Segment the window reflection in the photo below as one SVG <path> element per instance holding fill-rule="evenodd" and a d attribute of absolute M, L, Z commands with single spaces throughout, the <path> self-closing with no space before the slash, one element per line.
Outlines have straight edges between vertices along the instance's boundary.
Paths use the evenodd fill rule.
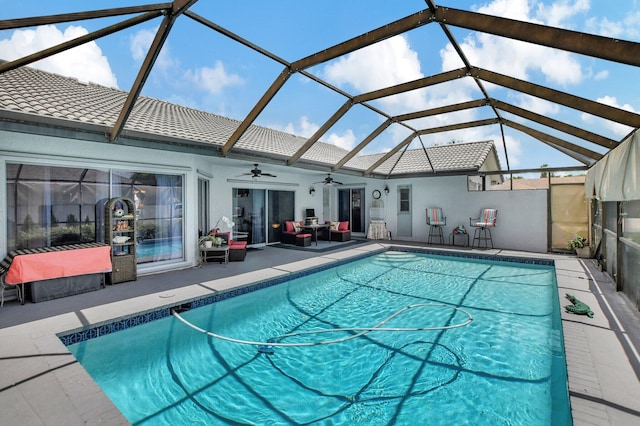
<path fill-rule="evenodd" d="M 635 201 L 628 201 L 621 203 L 621 210 L 620 212 L 622 220 L 622 227 L 623 237 L 633 240 L 635 242 L 640 243 L 640 199 Z"/>
<path fill-rule="evenodd" d="M 96 205 L 98 200 L 108 196 L 108 171 L 104 170 L 16 164 L 7 164 L 7 203 L 8 233 L 7 250 L 34 248 L 96 241 Z"/>
<path fill-rule="evenodd" d="M 142 263 L 183 258 L 183 176 L 125 171 L 113 171 L 110 178 L 110 170 L 19 164 L 9 164 L 7 166 L 7 250 L 45 247 L 88 242 L 104 242 L 103 205 L 111 197 L 125 197 L 135 201 L 138 234 L 136 238 L 138 245 L 138 263 Z"/>

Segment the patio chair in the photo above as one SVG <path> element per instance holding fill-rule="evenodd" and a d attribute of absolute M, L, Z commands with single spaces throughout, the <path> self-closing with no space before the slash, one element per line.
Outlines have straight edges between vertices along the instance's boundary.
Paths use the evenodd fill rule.
<path fill-rule="evenodd" d="M 477 240 L 479 249 L 482 241 L 484 241 L 484 248 L 488 248 L 487 241 L 491 242 L 491 247 L 493 250 L 493 242 L 490 228 L 496 227 L 497 209 L 488 209 L 486 208 L 481 210 L 480 216 L 477 218 L 470 218 L 470 226 L 476 228 L 474 232 L 474 237 L 472 243 L 473 248 Z"/>
<path fill-rule="evenodd" d="M 444 239 L 443 235 L 442 226 L 446 226 L 446 217 L 443 216 L 443 212 L 441 208 L 426 208 L 426 222 L 429 226 L 428 243 L 431 244 L 433 238 L 440 238 L 440 244 L 444 244 Z"/>

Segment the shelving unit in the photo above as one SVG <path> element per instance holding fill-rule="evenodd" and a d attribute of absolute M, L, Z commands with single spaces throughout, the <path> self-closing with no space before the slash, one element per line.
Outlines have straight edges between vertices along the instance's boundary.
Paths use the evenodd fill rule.
<path fill-rule="evenodd" d="M 111 245 L 111 252 L 112 270 L 108 282 L 112 284 L 129 281 L 133 281 L 137 279 L 136 247 L 136 230 L 135 207 L 133 202 L 126 198 L 112 198 L 105 205 L 105 238 L 107 243 Z"/>

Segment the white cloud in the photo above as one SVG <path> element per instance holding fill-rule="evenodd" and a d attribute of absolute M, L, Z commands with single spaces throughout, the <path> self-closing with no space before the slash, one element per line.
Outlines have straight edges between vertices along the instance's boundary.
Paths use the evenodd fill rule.
<path fill-rule="evenodd" d="M 603 70 L 594 75 L 594 80 L 603 80 L 608 78 L 609 77 L 609 73 L 607 70 Z"/>
<path fill-rule="evenodd" d="M 130 37 L 130 49 L 133 59 L 138 62 L 142 62 L 146 55 L 155 35 L 156 30 L 144 29 L 140 30 Z"/>
<path fill-rule="evenodd" d="M 82 45 L 31 64 L 32 67 L 53 73 L 76 78 L 81 81 L 90 82 L 110 87 L 118 87 L 116 76 L 112 71 L 107 57 L 103 55 L 101 50 L 97 43 L 92 41 Z M 88 34 L 87 30 L 80 26 L 68 26 L 62 33 L 55 25 L 44 25 L 35 29 L 21 30 L 15 30 L 9 39 L 0 40 L 0 58 L 11 61 L 76 38 Z"/>
<path fill-rule="evenodd" d="M 310 122 L 306 116 L 302 116 L 298 123 L 289 123 L 283 128 L 277 125 L 269 125 L 268 127 L 305 138 L 309 138 L 314 135 L 320 126 L 315 123 Z M 356 137 L 351 129 L 347 129 L 343 134 L 331 133 L 325 135 L 321 138 L 322 142 L 328 143 L 345 149 L 350 150 L 356 145 Z"/>
<path fill-rule="evenodd" d="M 581 116 L 582 120 L 587 123 L 592 123 L 596 121 L 601 122 L 616 135 L 621 137 L 626 135 L 633 129 L 631 127 L 594 116 L 584 112 Z M 617 99 L 611 96 L 605 96 L 596 100 L 597 102 L 631 112 L 638 113 L 631 105 L 627 104 L 619 105 Z"/>
<path fill-rule="evenodd" d="M 529 3 L 531 2 L 527 0 L 496 0 L 479 8 L 478 7 L 477 12 L 480 13 L 505 17 L 521 21 L 534 21 L 530 16 L 531 13 Z"/>
<path fill-rule="evenodd" d="M 412 50 L 406 35 L 400 35 L 382 41 L 344 56 L 326 66 L 323 71 L 324 79 L 338 86 L 351 86 L 359 93 L 364 93 L 410 81 L 424 77 L 417 52 Z M 379 99 L 380 103 L 384 104 L 390 113 L 399 113 L 409 109 L 423 108 L 427 105 L 423 96 L 416 91 Z"/>
<path fill-rule="evenodd" d="M 504 73 L 523 80 L 549 83 L 561 86 L 577 85 L 592 76 L 583 69 L 579 56 L 567 52 L 482 33 L 473 33 L 462 41 L 458 40 L 469 62 L 475 66 Z M 424 77 L 418 52 L 411 47 L 409 38 L 404 35 L 394 37 L 345 56 L 324 67 L 324 78 L 339 86 L 351 86 L 358 94 Z M 589 0 L 559 0 L 547 5 L 535 0 L 494 0 L 478 8 L 479 13 L 491 14 L 517 20 L 561 27 L 570 27 L 573 18 L 588 11 L 590 7 Z M 383 110 L 393 115 L 474 99 L 481 95 L 472 78 L 458 79 L 455 85 L 441 84 L 399 95 L 391 96 L 375 101 L 383 104 Z M 492 134 L 495 130 L 491 126 L 423 136 L 425 144 L 444 143 L 450 139 L 470 141 L 487 140 L 501 141 L 501 136 Z M 556 114 L 560 110 L 558 105 L 529 96 L 518 96 L 518 102 L 522 107 L 544 115 Z M 451 45 L 447 45 L 440 52 L 443 71 L 460 68 L 463 64 L 458 54 Z M 520 140 L 507 136 L 506 140 L 511 168 L 521 165 L 524 150 Z M 420 121 L 415 119 L 411 126 L 422 128 L 441 126 L 453 121 L 453 113 Z M 470 121 L 478 118 L 479 110 L 459 112 Z M 392 130 L 393 140 L 399 142 L 407 136 Z M 608 73 L 604 70 L 595 76 L 599 79 L 606 78 Z M 485 83 L 485 87 L 490 88 L 491 84 Z"/>
<path fill-rule="evenodd" d="M 221 61 L 217 60 L 213 67 L 198 67 L 181 71 L 180 62 L 172 57 L 170 44 L 165 42 L 155 62 L 154 67 L 169 83 L 175 87 L 184 87 L 184 80 L 198 88 L 212 94 L 220 94 L 226 87 L 244 84 L 244 80 L 239 75 L 228 72 Z M 146 56 L 156 34 L 157 28 L 153 29 L 144 29 L 137 32 L 130 38 L 130 49 L 132 57 L 135 61 L 142 62 Z M 192 100 L 187 103 L 192 106 L 198 104 Z M 179 74 L 179 78 L 175 77 Z"/>
<path fill-rule="evenodd" d="M 324 141 L 339 147 L 349 150 L 353 149 L 356 143 L 356 138 L 351 129 L 347 129 L 341 136 L 335 133 L 331 133 Z"/>
<path fill-rule="evenodd" d="M 285 132 L 299 136 L 308 138 L 312 136 L 320 127 L 320 126 L 314 123 L 310 123 L 307 116 L 302 116 L 299 123 L 297 125 L 293 123 L 288 123 L 283 130 Z M 277 126 L 269 126 L 273 128 L 277 128 Z"/>
<path fill-rule="evenodd" d="M 130 37 L 129 46 L 132 57 L 137 62 L 142 63 L 147 54 L 155 36 L 157 31 L 157 27 L 154 29 L 143 29 L 138 31 Z M 161 72 L 166 78 L 171 70 L 179 68 L 179 62 L 173 59 L 170 50 L 169 44 L 165 41 L 158 55 L 154 64 L 154 68 Z"/>
<path fill-rule="evenodd" d="M 546 20 L 546 24 L 555 27 L 565 27 L 565 20 L 566 20 L 581 12 L 587 12 L 590 8 L 590 4 L 589 0 L 577 0 L 573 1 L 567 0 L 562 0 L 549 4 L 539 3 L 537 6 L 537 16 Z"/>
<path fill-rule="evenodd" d="M 220 93 L 226 87 L 243 84 L 243 79 L 236 74 L 230 74 L 226 71 L 222 62 L 217 60 L 214 67 L 205 67 L 197 68 L 194 70 L 187 70 L 184 75 L 186 79 L 190 80 L 201 88 L 211 93 Z"/>
<path fill-rule="evenodd" d="M 591 18 L 586 21 L 586 31 L 608 37 L 632 40 L 636 40 L 640 35 L 640 11 L 634 6 L 633 9 L 620 21 L 610 21 L 607 17 L 597 18 Z"/>
<path fill-rule="evenodd" d="M 522 108 L 527 110 L 532 111 L 541 115 L 548 115 L 555 114 L 559 112 L 559 105 L 550 102 L 536 97 L 524 94 L 519 94 L 519 100 L 518 105 Z"/>
<path fill-rule="evenodd" d="M 566 52 L 552 49 L 546 47 L 482 33 L 475 33 L 466 38 L 460 45 L 470 63 L 475 66 L 491 70 L 509 70 L 508 75 L 519 79 L 530 80 L 531 72 L 540 72 L 548 81 L 565 86 L 578 84 L 582 81 L 584 76 L 581 66 L 576 57 Z M 508 1 L 509 7 L 505 6 L 504 10 L 498 7 L 503 4 L 505 0 L 499 0 L 480 10 L 483 13 L 492 13 L 502 16 L 527 21 L 536 21 L 529 17 L 530 11 L 527 2 L 523 0 Z M 461 63 L 457 53 L 449 43 L 446 48 L 441 51 L 443 70 L 459 67 Z"/>
<path fill-rule="evenodd" d="M 366 92 L 424 77 L 420 70 L 420 64 L 417 53 L 411 49 L 406 36 L 402 35 L 387 39 L 344 56 L 325 67 L 323 73 L 326 78 L 335 84 L 341 85 L 346 84 L 350 85 L 360 92 Z M 362 73 L 362 69 L 370 71 Z"/>
<path fill-rule="evenodd" d="M 505 141 L 506 147 L 509 157 L 509 169 L 518 169 L 521 165 L 521 159 L 523 154 L 522 145 L 520 140 L 509 135 L 505 135 Z M 506 169 L 507 167 L 506 157 L 504 153 L 504 149 L 501 143 L 496 143 L 496 150 L 501 163 L 501 168 Z M 502 136 L 495 135 L 491 138 L 495 141 L 500 141 Z"/>

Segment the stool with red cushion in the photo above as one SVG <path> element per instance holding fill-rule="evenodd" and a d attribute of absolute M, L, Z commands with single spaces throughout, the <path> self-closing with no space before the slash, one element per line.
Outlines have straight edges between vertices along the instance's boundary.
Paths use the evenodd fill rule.
<path fill-rule="evenodd" d="M 310 234 L 300 233 L 296 235 L 296 246 L 299 246 L 306 247 L 311 245 L 311 239 L 312 235 Z"/>

